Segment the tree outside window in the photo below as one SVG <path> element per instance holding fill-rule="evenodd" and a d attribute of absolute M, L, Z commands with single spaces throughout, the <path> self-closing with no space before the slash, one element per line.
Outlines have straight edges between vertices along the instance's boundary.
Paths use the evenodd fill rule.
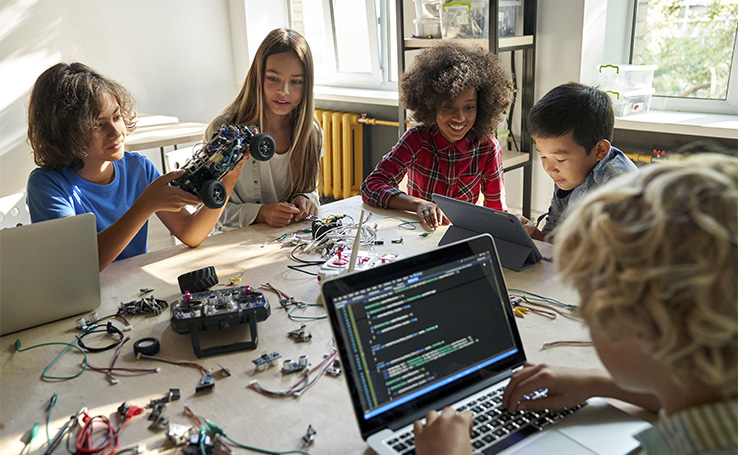
<path fill-rule="evenodd" d="M 637 0 L 632 55 L 632 63 L 637 64 L 654 64 L 658 66 L 653 83 L 656 96 L 725 100 L 728 96 L 729 85 L 731 81 L 731 65 L 738 63 L 734 61 L 738 23 L 738 0 Z"/>

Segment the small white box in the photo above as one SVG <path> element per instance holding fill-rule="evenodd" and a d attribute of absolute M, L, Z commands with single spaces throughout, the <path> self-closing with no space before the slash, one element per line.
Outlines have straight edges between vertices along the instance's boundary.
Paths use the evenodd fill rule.
<path fill-rule="evenodd" d="M 655 90 L 651 88 L 642 89 L 627 91 L 619 91 L 607 90 L 605 91 L 611 98 L 613 104 L 614 116 L 620 117 L 638 113 L 645 113 L 649 111 L 652 97 Z"/>
<path fill-rule="evenodd" d="M 415 37 L 424 38 L 429 36 L 433 38 L 441 38 L 441 30 L 440 21 L 437 19 L 416 19 L 412 22 L 414 22 L 416 30 Z"/>

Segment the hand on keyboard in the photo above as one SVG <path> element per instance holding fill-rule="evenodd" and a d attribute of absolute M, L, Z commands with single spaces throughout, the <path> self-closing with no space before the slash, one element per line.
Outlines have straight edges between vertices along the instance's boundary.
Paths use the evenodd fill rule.
<path fill-rule="evenodd" d="M 535 365 L 526 362 L 524 368 L 513 374 L 504 394 L 502 406 L 511 413 L 528 410 L 560 409 L 577 405 L 594 396 L 594 383 L 601 374 L 598 370 L 584 370 L 540 364 Z M 537 395 L 534 400 L 526 396 L 540 389 L 547 389 L 547 393 L 543 396 Z"/>
<path fill-rule="evenodd" d="M 430 411 L 427 416 L 425 425 L 420 421 L 414 421 L 414 427 L 416 455 L 442 454 L 447 455 L 472 455 L 472 449 L 470 441 L 470 433 L 472 428 L 473 416 L 470 412 L 459 413 L 451 407 L 445 407 L 440 414 L 435 411 Z"/>

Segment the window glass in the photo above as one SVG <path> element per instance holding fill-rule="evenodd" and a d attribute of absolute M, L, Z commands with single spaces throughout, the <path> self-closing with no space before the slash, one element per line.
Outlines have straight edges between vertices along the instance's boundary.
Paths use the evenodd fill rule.
<path fill-rule="evenodd" d="M 738 22 L 738 0 L 637 0 L 632 53 L 632 63 L 637 64 L 654 64 L 658 66 L 654 76 L 653 85 L 656 96 L 668 97 L 725 100 L 729 97 L 732 67 L 734 60 Z"/>
<path fill-rule="evenodd" d="M 337 59 L 337 71 L 345 72 L 368 73 L 372 70 L 371 66 L 370 47 L 369 39 L 373 34 L 369 34 L 368 25 L 367 10 L 364 0 L 332 0 L 334 34 L 333 38 Z"/>
<path fill-rule="evenodd" d="M 394 8 L 394 0 L 290 0 L 291 27 L 303 34 L 310 45 L 313 54 L 316 84 L 328 86 L 380 89 L 392 89 L 396 88 L 396 51 L 389 46 L 396 46 L 396 28 L 390 25 L 388 12 L 390 7 Z"/>

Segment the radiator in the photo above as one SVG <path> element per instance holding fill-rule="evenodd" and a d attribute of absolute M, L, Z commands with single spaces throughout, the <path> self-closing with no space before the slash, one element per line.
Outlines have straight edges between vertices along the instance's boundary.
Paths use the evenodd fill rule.
<path fill-rule="evenodd" d="M 358 121 L 361 115 L 354 113 L 348 113 L 315 109 L 316 117 L 323 130 L 324 138 L 324 153 L 321 163 L 321 179 L 319 187 L 320 193 L 327 197 L 342 199 L 358 195 L 363 178 L 363 125 Z"/>

